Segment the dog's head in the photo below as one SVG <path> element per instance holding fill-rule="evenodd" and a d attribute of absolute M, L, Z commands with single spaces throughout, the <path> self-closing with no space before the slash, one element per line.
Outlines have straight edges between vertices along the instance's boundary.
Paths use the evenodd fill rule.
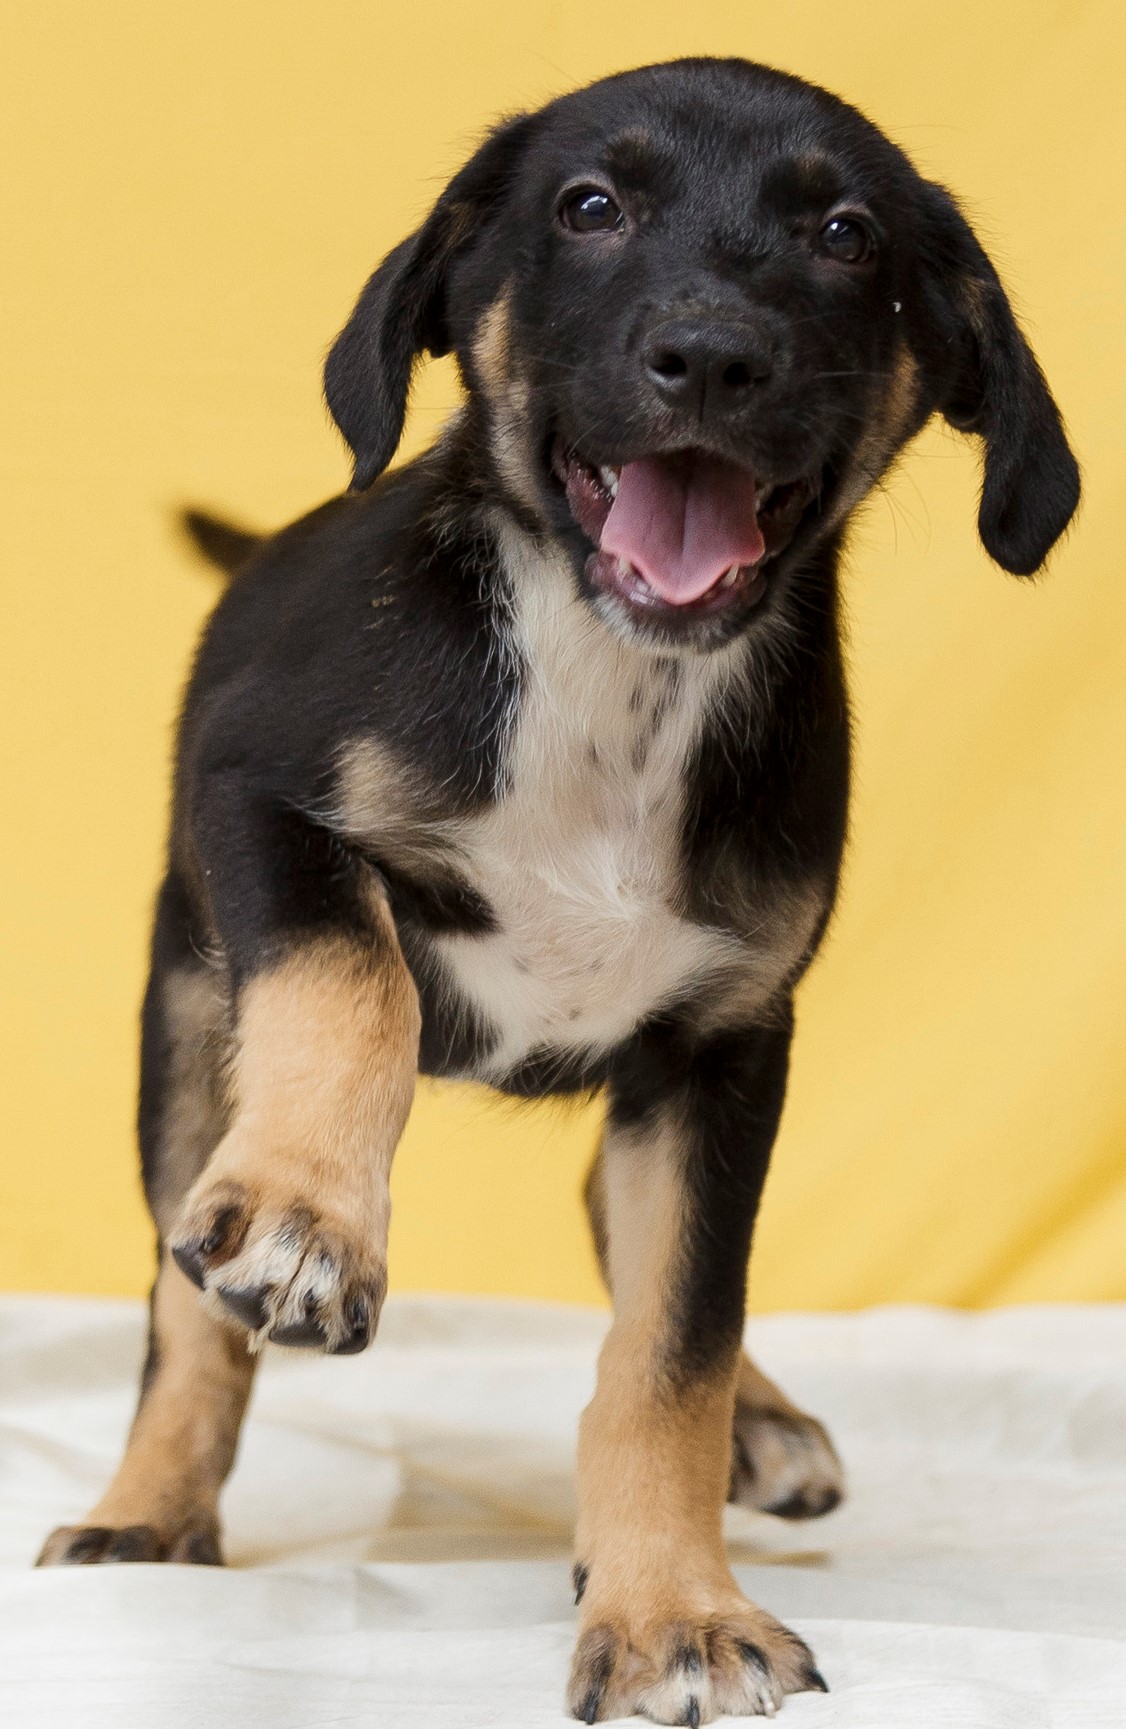
<path fill-rule="evenodd" d="M 984 441 L 979 533 L 993 560 L 1018 575 L 1036 571 L 1078 504 L 1079 476 L 1054 403 L 992 266 L 950 195 L 919 176 L 902 153 L 852 107 L 804 82 L 747 62 L 698 60 L 651 67 L 606 80 L 500 125 L 455 177 L 419 230 L 396 248 L 370 279 L 325 368 L 328 405 L 355 454 L 355 488 L 367 487 L 391 460 L 401 435 L 412 371 L 419 354 L 455 352 L 481 422 L 495 480 L 524 516 L 571 547 L 581 591 L 614 629 L 657 646 L 717 647 L 770 611 L 770 594 L 799 573 L 933 412 Z"/>

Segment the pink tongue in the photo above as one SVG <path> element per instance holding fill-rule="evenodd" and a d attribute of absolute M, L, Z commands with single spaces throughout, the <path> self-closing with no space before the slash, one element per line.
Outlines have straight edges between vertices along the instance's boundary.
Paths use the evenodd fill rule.
<path fill-rule="evenodd" d="M 754 565 L 764 554 L 764 541 L 755 516 L 756 491 L 753 477 L 747 471 L 721 459 L 697 454 L 684 456 L 650 457 L 627 463 L 621 470 L 616 497 L 602 530 L 600 550 L 635 567 L 661 599 L 678 606 L 699 599 L 732 566 Z"/>

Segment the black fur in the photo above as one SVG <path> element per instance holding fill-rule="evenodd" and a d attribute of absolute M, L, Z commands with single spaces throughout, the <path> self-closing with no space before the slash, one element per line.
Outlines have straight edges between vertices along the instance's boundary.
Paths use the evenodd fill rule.
<path fill-rule="evenodd" d="M 198 509 L 189 509 L 182 512 L 179 521 L 180 528 L 192 546 L 211 562 L 229 575 L 235 575 L 263 546 L 265 537 Z"/>
<path fill-rule="evenodd" d="M 784 1101 L 792 1028 L 792 1010 L 785 1004 L 769 1027 L 736 1027 L 708 1040 L 692 1038 L 675 1018 L 663 1018 L 642 1029 L 630 1046 L 619 1053 L 610 1074 L 609 1117 L 615 1127 L 635 1129 L 667 1119 L 684 1124 L 682 1230 L 682 1251 L 675 1292 L 670 1299 L 663 1344 L 666 1372 L 675 1385 L 704 1378 L 736 1349 L 742 1331 L 751 1236 Z"/>
<path fill-rule="evenodd" d="M 951 366 L 937 405 L 953 427 L 982 436 L 985 457 L 979 521 L 980 538 L 992 558 L 1005 570 L 1023 576 L 1034 574 L 1069 523 L 1079 502 L 1079 469 L 1066 440 L 1060 416 L 1033 353 L 1020 332 L 997 274 L 950 194 L 937 185 L 924 187 L 926 270 L 923 279 L 937 329 L 945 334 Z"/>
<path fill-rule="evenodd" d="M 933 412 L 983 441 L 982 541 L 999 565 L 1024 575 L 1039 567 L 1075 511 L 1079 477 L 1054 404 L 992 268 L 955 204 L 853 108 L 801 81 L 740 61 L 686 61 L 619 76 L 501 125 L 450 184 L 423 225 L 376 270 L 326 362 L 326 398 L 355 458 L 354 488 L 265 543 L 197 518 L 191 529 L 206 553 L 237 573 L 207 628 L 188 691 L 181 728 L 169 882 L 158 919 L 154 977 L 187 952 L 207 949 L 233 991 L 292 942 L 338 930 L 374 944 L 369 888 L 382 882 L 424 1011 L 420 1066 L 431 1074 L 480 1075 L 498 1038 L 486 1015 L 456 989 L 435 939 L 496 935 L 497 911 L 451 850 L 424 844 L 435 823 L 473 820 L 507 793 L 511 734 L 530 675 L 507 625 L 516 603 L 498 524 L 517 524 L 542 550 L 562 549 L 591 621 L 671 668 L 652 726 L 678 698 L 680 656 L 745 648 L 744 667 L 686 765 L 680 859 L 667 893 L 684 918 L 750 943 L 804 897 L 817 916 L 761 1016 L 704 1032 L 707 980 L 639 1025 L 613 1050 L 534 1048 L 495 1083 L 522 1097 L 607 1084 L 617 1120 L 640 1120 L 676 1102 L 686 1118 L 684 1271 L 668 1335 L 677 1375 L 701 1374 L 739 1333 L 750 1232 L 784 1092 L 792 987 L 815 949 L 833 901 L 847 819 L 848 722 L 837 632 L 837 566 L 848 513 Z M 592 469 L 686 448 L 742 462 L 780 499 L 776 549 L 760 589 L 739 588 L 724 610 L 640 613 L 598 588 L 595 547 L 559 466 L 577 453 Z M 357 740 L 375 740 L 416 788 L 417 846 L 348 835 L 336 805 L 340 753 Z M 432 451 L 389 476 L 419 355 L 453 350 L 468 388 L 467 407 Z M 722 339 L 739 364 L 721 405 L 706 384 L 680 402 L 655 376 L 651 353 L 672 322 L 694 342 Z M 570 188 L 608 186 L 624 212 L 621 230 L 593 239 L 567 231 L 558 214 Z M 873 245 L 859 262 L 842 263 L 823 246 L 824 223 L 850 211 Z M 147 1054 L 142 1125 L 160 1110 Z M 146 1011 L 146 1045 L 160 1045 L 158 1007 Z M 494 313 L 501 333 L 492 351 L 482 335 Z"/>

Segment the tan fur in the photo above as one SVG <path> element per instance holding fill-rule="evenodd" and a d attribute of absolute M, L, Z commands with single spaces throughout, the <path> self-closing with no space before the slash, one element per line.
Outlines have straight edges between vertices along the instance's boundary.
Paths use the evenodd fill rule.
<path fill-rule="evenodd" d="M 152 1534 L 154 1552 L 145 1558 L 200 1559 L 199 1545 L 206 1545 L 207 1558 L 218 1560 L 218 1496 L 234 1458 L 239 1428 L 251 1387 L 254 1365 L 242 1330 L 212 1318 L 200 1307 L 195 1290 L 168 1256 L 163 1257 L 153 1297 L 152 1325 L 155 1354 L 122 1462 L 109 1489 L 88 1516 L 85 1527 L 65 1528 L 51 1535 L 40 1558 L 42 1565 L 64 1560 L 68 1547 L 82 1529 L 105 1527 L 115 1531 L 143 1528 Z"/>
<path fill-rule="evenodd" d="M 535 465 L 526 434 L 530 396 L 529 387 L 512 355 L 511 328 L 511 290 L 507 286 L 483 314 L 474 337 L 472 351 L 481 391 L 490 408 L 492 421 L 492 452 L 502 477 L 515 498 L 537 515 L 540 508 L 540 491 Z"/>
<path fill-rule="evenodd" d="M 763 1373 L 747 1354 L 743 1353 L 740 1358 L 736 1381 L 736 1396 L 738 1401 L 761 1410 L 771 1410 L 792 1415 L 800 1415 L 798 1409 L 779 1387 Z"/>
<path fill-rule="evenodd" d="M 759 1369 L 745 1353 L 739 1363 L 734 1421 L 734 1445 L 729 1499 L 747 1507 L 775 1512 L 792 1519 L 818 1517 L 836 1508 L 845 1493 L 844 1471 L 827 1430 L 817 1419 L 802 1411 Z"/>
<path fill-rule="evenodd" d="M 883 475 L 917 424 L 922 385 L 919 364 L 905 342 L 901 338 L 877 409 L 870 415 L 867 429 L 853 451 L 849 472 L 844 478 L 826 522 L 836 524 L 844 521 Z"/>
<path fill-rule="evenodd" d="M 604 1222 L 615 1315 L 599 1360 L 596 1392 L 580 1422 L 578 1557 L 586 1577 L 581 1632 L 568 1696 L 571 1710 L 582 1717 L 592 1689 L 601 1688 L 599 1716 L 614 1717 L 640 1710 L 664 1722 L 685 1722 L 689 1698 L 695 1698 L 703 1721 L 719 1713 L 775 1709 L 785 1692 L 804 1685 L 809 1653 L 783 1627 L 745 1600 L 735 1582 L 724 1551 L 721 1520 L 729 1482 L 736 1379 L 735 1355 L 706 1378 L 683 1382 L 668 1375 L 665 1326 L 681 1242 L 680 1139 L 675 1122 L 667 1121 L 651 1133 L 608 1133 L 594 1193 Z M 751 1644 L 764 1652 L 768 1667 L 748 1665 L 739 1647 Z M 686 1649 L 700 1659 L 695 1669 L 684 1665 Z"/>
<path fill-rule="evenodd" d="M 373 897 L 372 914 L 380 929 L 372 947 L 341 937 L 308 942 L 250 981 L 242 993 L 232 1070 L 235 1119 L 187 1199 L 174 1233 L 178 1245 L 202 1240 L 224 1218 L 229 1236 L 206 1275 L 208 1299 L 216 1316 L 222 1312 L 220 1289 L 265 1289 L 269 1292 L 268 1319 L 261 1331 L 298 1324 L 306 1305 L 323 1311 L 330 1345 L 341 1342 L 347 1330 L 346 1304 L 358 1292 L 378 1308 L 384 1291 L 390 1166 L 414 1093 L 420 1023 L 417 997 L 385 901 Z"/>
<path fill-rule="evenodd" d="M 599 1603 L 631 1589 L 635 1568 L 661 1571 L 666 1561 L 679 1577 L 684 1573 L 685 1545 L 712 1584 L 728 1575 L 720 1541 L 720 1518 L 727 1487 L 734 1394 L 734 1362 L 707 1387 L 694 1386 L 687 1400 L 669 1384 L 664 1367 L 665 1323 L 682 1240 L 680 1164 L 680 1138 L 675 1124 L 667 1123 L 655 1132 L 635 1135 L 610 1130 L 604 1142 L 601 1185 L 608 1249 L 608 1274 L 614 1302 L 614 1322 L 600 1357 L 597 1392 L 579 1427 L 580 1517 L 576 1551 L 599 1577 Z"/>
<path fill-rule="evenodd" d="M 739 965 L 719 975 L 702 1001 L 693 1009 L 692 1024 L 703 1036 L 730 1027 L 769 1024 L 775 1005 L 788 1005 L 789 991 L 805 970 L 824 921 L 829 897 L 828 884 L 811 881 L 799 888 L 762 889 L 756 907 L 747 909 L 747 917 L 757 925 L 754 941 L 747 944 Z"/>
<path fill-rule="evenodd" d="M 734 1444 L 727 1499 L 761 1510 L 785 1509 L 787 1517 L 814 1517 L 833 1509 L 844 1495 L 844 1475 L 838 1455 L 823 1424 L 797 1407 L 742 1351 L 738 1357 L 733 1431 Z M 657 1223 L 666 1236 L 677 1229 L 676 1220 L 654 1218 L 654 1208 L 661 1205 L 649 1190 L 644 1150 L 629 1158 L 619 1156 L 614 1205 L 619 1222 L 616 1258 L 617 1278 L 637 1276 L 637 1246 L 646 1244 Z M 617 1291 L 609 1225 L 609 1205 L 604 1157 L 600 1149 L 586 1178 L 584 1197 L 599 1266 L 610 1293 Z"/>
<path fill-rule="evenodd" d="M 273 1157 L 290 1150 L 298 1156 L 305 1181 L 320 1197 L 354 1184 L 356 1155 L 385 1171 L 411 1102 L 420 1024 L 417 997 L 402 959 L 389 911 L 381 900 L 373 903 L 381 928 L 378 954 L 345 939 L 320 940 L 297 949 L 273 969 L 252 979 L 242 995 L 232 1076 L 238 1135 L 269 1146 Z"/>
<path fill-rule="evenodd" d="M 350 741 L 340 753 L 331 805 L 322 815 L 346 839 L 370 848 L 390 865 L 424 880 L 444 865 L 458 866 L 461 856 L 457 821 L 434 814 L 424 788 L 417 784 L 380 739 L 365 734 Z"/>

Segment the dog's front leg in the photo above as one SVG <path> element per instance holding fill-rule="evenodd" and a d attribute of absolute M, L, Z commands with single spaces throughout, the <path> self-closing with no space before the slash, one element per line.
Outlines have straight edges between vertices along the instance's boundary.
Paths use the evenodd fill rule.
<path fill-rule="evenodd" d="M 361 1350 L 372 1334 L 385 1291 L 390 1165 L 413 1098 L 419 1042 L 419 1005 L 377 874 L 330 835 L 298 815 L 260 806 L 221 782 L 203 805 L 200 818 L 212 916 L 233 973 L 235 1000 L 231 1125 L 188 1194 L 171 1234 L 171 1251 L 214 1313 L 236 1318 L 257 1338 L 342 1352 Z"/>
<path fill-rule="evenodd" d="M 788 1025 L 724 1035 L 699 1044 L 674 1027 L 645 1033 L 615 1068 L 603 1155 L 604 1222 L 615 1317 L 600 1358 L 596 1392 L 581 1421 L 576 1580 L 582 1603 L 581 1631 L 569 1689 L 571 1712 L 588 1724 L 637 1712 L 667 1724 L 700 1724 L 720 1715 L 770 1714 L 788 1692 L 825 1686 L 803 1641 L 742 1597 L 726 1559 L 720 1523 L 730 1481 L 732 1424 L 751 1232 L 782 1105 L 790 1037 Z"/>

